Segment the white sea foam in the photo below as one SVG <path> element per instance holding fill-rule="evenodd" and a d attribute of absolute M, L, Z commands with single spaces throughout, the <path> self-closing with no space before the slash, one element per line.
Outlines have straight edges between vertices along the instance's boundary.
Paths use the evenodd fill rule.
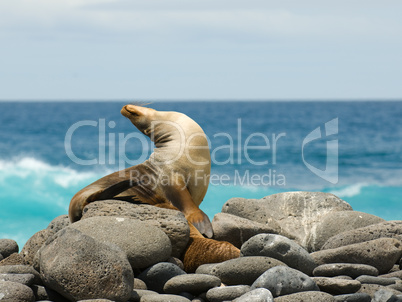
<path fill-rule="evenodd" d="M 368 186 L 368 184 L 364 183 L 357 183 L 346 187 L 333 190 L 330 191 L 330 193 L 342 198 L 347 197 L 351 197 L 359 195 L 364 187 Z"/>

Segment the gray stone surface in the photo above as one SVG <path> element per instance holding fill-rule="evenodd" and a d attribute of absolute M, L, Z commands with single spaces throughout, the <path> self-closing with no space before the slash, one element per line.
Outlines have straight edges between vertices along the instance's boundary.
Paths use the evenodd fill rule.
<path fill-rule="evenodd" d="M 260 288 L 265 288 L 271 291 L 272 295 L 275 297 L 286 295 L 298 292 L 309 291 L 319 291 L 319 289 L 315 282 L 307 275 L 295 269 L 283 266 L 278 266 L 268 270 L 264 273 L 252 284 L 251 289 Z"/>
<path fill-rule="evenodd" d="M 369 214 L 361 212 L 355 211 L 339 211 L 337 212 L 332 212 L 325 215 L 319 224 L 318 222 L 315 232 L 310 233 L 307 244 L 309 250 L 314 251 L 320 250 L 327 240 L 332 237 L 340 233 L 351 230 L 386 221 L 379 217 Z"/>
<path fill-rule="evenodd" d="M 324 264 L 319 266 L 314 269 L 313 274 L 315 276 L 329 277 L 333 277 L 337 276 L 344 275 L 354 278 L 354 279 L 362 275 L 366 275 L 377 276 L 379 275 L 378 269 L 372 266 L 363 264 L 345 263 L 334 263 L 330 264 Z"/>
<path fill-rule="evenodd" d="M 29 287 L 32 285 L 33 285 L 35 277 L 33 274 L 0 274 L 0 281 L 7 281 L 16 282 L 25 285 Z"/>
<path fill-rule="evenodd" d="M 233 302 L 273 302 L 274 300 L 272 293 L 268 290 L 264 288 L 257 288 L 233 300 Z"/>
<path fill-rule="evenodd" d="M 159 294 L 155 295 L 147 295 L 141 298 L 141 302 L 186 302 L 190 301 L 190 300 L 184 297 L 176 295 L 164 294 Z"/>
<path fill-rule="evenodd" d="M 384 289 L 381 289 L 376 292 L 375 293 L 373 297 L 372 302 L 396 302 L 397 299 L 395 294 L 392 292 L 388 290 Z"/>
<path fill-rule="evenodd" d="M 244 285 L 237 285 L 235 286 L 228 286 L 211 288 L 211 289 L 207 291 L 206 296 L 209 302 L 215 302 L 230 301 L 239 297 L 246 293 L 250 291 L 250 286 Z"/>
<path fill-rule="evenodd" d="M 68 302 L 68 300 L 55 291 L 49 288 L 39 285 L 34 285 L 30 287 L 33 291 L 35 296 L 36 301 L 44 300 L 48 300 L 56 302 Z"/>
<path fill-rule="evenodd" d="M 163 288 L 166 282 L 170 279 L 176 276 L 186 274 L 186 272 L 173 263 L 162 262 L 154 265 L 148 268 L 142 272 L 137 277 L 143 281 L 144 281 L 148 289 L 155 291 L 159 293 L 164 293 Z"/>
<path fill-rule="evenodd" d="M 388 238 L 394 238 L 402 241 L 402 221 L 387 221 L 385 222 L 379 223 L 360 228 L 353 230 L 343 232 L 328 239 L 324 245 L 323 245 L 322 249 L 330 249 L 352 244 L 363 242 L 385 237 Z"/>
<path fill-rule="evenodd" d="M 45 229 L 34 234 L 25 244 L 20 253 L 20 254 L 23 258 L 26 264 L 31 265 L 33 265 L 33 261 L 35 256 L 37 252 L 43 245 L 49 237 L 50 237 L 54 234 L 51 230 Z"/>
<path fill-rule="evenodd" d="M 34 275 L 34 279 L 33 283 L 36 284 L 42 284 L 42 279 L 41 281 L 40 275 L 32 266 L 26 265 L 8 265 L 4 266 L 0 266 L 0 274 L 30 274 Z"/>
<path fill-rule="evenodd" d="M 333 302 L 335 298 L 331 295 L 327 293 L 316 291 L 307 291 L 305 292 L 301 292 L 282 296 L 274 299 L 275 302 Z"/>
<path fill-rule="evenodd" d="M 134 289 L 130 298 L 129 302 L 140 302 L 142 297 L 148 295 L 157 295 L 158 293 L 154 291 L 149 290 L 145 290 L 135 289 L 135 291 Z"/>
<path fill-rule="evenodd" d="M 10 256 L 10 255 L 14 253 L 18 253 L 19 249 L 18 245 L 16 241 L 11 239 L 0 239 L 0 253 L 3 258 L 6 258 Z"/>
<path fill-rule="evenodd" d="M 146 283 L 142 280 L 137 278 L 134 278 L 134 284 L 133 289 L 148 290 Z"/>
<path fill-rule="evenodd" d="M 281 227 L 272 220 L 269 225 L 253 221 L 252 220 L 225 213 L 217 213 L 214 217 L 212 221 L 212 226 L 214 235 L 214 239 L 221 241 L 227 241 L 231 243 L 235 246 L 239 248 L 250 238 L 258 234 L 262 233 L 266 233 L 279 234 L 281 231 Z"/>
<path fill-rule="evenodd" d="M 133 289 L 134 277 L 131 267 L 124 252 L 115 245 L 102 243 L 85 234 L 73 228 L 67 227 L 55 234 L 39 252 L 39 261 L 41 276 L 45 286 L 54 290 L 71 300 L 91 299 L 100 297 L 116 301 L 126 301 L 131 295 Z"/>
<path fill-rule="evenodd" d="M 332 295 L 337 295 L 354 293 L 358 291 L 360 289 L 361 285 L 360 281 L 354 280 L 348 280 L 336 278 L 324 277 L 313 277 L 312 279 L 315 281 L 321 291 L 326 292 Z"/>
<path fill-rule="evenodd" d="M 362 284 L 362 285 L 359 291 L 357 292 L 361 293 L 365 293 L 368 294 L 373 298 L 375 293 L 379 290 L 381 290 L 382 289 L 391 291 L 393 294 L 398 295 L 402 294 L 402 293 L 396 290 L 386 287 L 380 285 L 372 284 Z"/>
<path fill-rule="evenodd" d="M 0 266 L 9 265 L 25 265 L 25 262 L 22 256 L 18 253 L 14 253 L 12 254 L 6 258 L 0 261 Z"/>
<path fill-rule="evenodd" d="M 61 215 L 52 220 L 49 224 L 47 228 L 49 230 L 54 233 L 56 233 L 62 229 L 70 225 L 70 221 L 68 215 Z"/>
<path fill-rule="evenodd" d="M 317 265 L 313 259 L 307 251 L 295 242 L 283 236 L 274 234 L 258 234 L 244 243 L 241 248 L 241 256 L 262 256 L 271 257 L 279 260 L 291 267 L 301 271 L 306 274 L 311 275 L 314 269 Z"/>
<path fill-rule="evenodd" d="M 81 220 L 70 225 L 69 228 L 73 228 L 78 230 L 89 236 L 90 236 L 103 243 L 112 243 L 118 246 L 125 252 L 130 263 L 133 268 L 145 268 L 159 262 L 167 260 L 171 255 L 171 243 L 167 235 L 158 228 L 141 221 L 125 217 L 113 217 L 99 216 Z"/>
<path fill-rule="evenodd" d="M 207 263 L 209 264 L 204 264 L 199 266 L 195 272 L 195 273 L 200 274 L 207 274 L 214 275 L 213 270 L 218 263 Z"/>
<path fill-rule="evenodd" d="M 0 301 L 11 302 L 31 302 L 35 301 L 35 297 L 33 293 L 32 289 L 25 285 L 19 283 L 7 281 L 0 281 Z"/>
<path fill-rule="evenodd" d="M 356 293 L 352 294 L 338 295 L 334 296 L 336 302 L 371 302 L 371 297 L 369 294 L 363 293 Z"/>
<path fill-rule="evenodd" d="M 396 282 L 396 280 L 401 280 L 398 278 L 388 278 L 378 277 L 366 275 L 362 275 L 358 277 L 355 279 L 363 284 L 376 284 L 386 286 L 397 283 Z"/>
<path fill-rule="evenodd" d="M 257 256 L 253 257 L 242 257 L 229 260 L 223 262 L 215 265 L 212 269 L 211 273 L 216 276 L 220 278 L 223 283 L 227 285 L 250 285 L 262 274 L 269 269 L 280 265 L 287 266 L 282 261 L 268 257 Z"/>
<path fill-rule="evenodd" d="M 164 292 L 168 294 L 178 294 L 182 292 L 187 292 L 196 295 L 209 290 L 210 289 L 221 285 L 221 281 L 218 277 L 210 275 L 202 274 L 187 274 L 183 275 L 179 275 L 172 278 L 165 283 L 164 288 Z"/>
<path fill-rule="evenodd" d="M 367 264 L 376 267 L 380 273 L 387 273 L 400 258 L 402 254 L 402 245 L 400 241 L 392 238 L 381 238 L 373 240 L 332 249 L 323 250 L 310 254 L 318 264 L 335 263 L 354 263 Z"/>
<path fill-rule="evenodd" d="M 349 204 L 332 194 L 317 192 L 286 192 L 267 196 L 259 200 L 253 199 L 233 198 L 226 202 L 222 208 L 222 212 L 234 215 L 270 226 L 280 225 L 281 230 L 280 234 L 288 237 L 289 234 L 302 246 L 306 248 L 308 239 L 311 232 L 315 232 L 316 226 L 322 219 L 326 215 L 331 212 L 353 210 Z"/>
<path fill-rule="evenodd" d="M 180 257 L 188 242 L 190 233 L 188 224 L 182 212 L 170 209 L 166 209 L 144 204 L 132 204 L 124 201 L 114 200 L 105 200 L 91 203 L 85 207 L 82 219 L 84 219 L 96 216 L 111 216 L 126 217 L 146 222 L 163 230 L 171 241 L 172 247 L 172 256 L 180 258 Z"/>

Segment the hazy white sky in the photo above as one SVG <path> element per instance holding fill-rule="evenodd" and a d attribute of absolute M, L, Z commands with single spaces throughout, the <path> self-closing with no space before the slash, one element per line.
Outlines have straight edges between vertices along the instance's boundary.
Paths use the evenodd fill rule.
<path fill-rule="evenodd" d="M 402 0 L 367 0 L 307 1 L 233 0 L 56 0 L 0 0 L 0 100 L 27 99 L 123 99 L 127 100 L 188 99 L 365 99 L 402 98 Z"/>

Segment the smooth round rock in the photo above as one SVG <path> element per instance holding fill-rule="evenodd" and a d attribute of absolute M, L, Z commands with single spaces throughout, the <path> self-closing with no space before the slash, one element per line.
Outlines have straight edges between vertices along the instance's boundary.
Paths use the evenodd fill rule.
<path fill-rule="evenodd" d="M 106 299 L 87 299 L 78 301 L 76 302 L 113 302 L 112 300 Z"/>
<path fill-rule="evenodd" d="M 39 260 L 41 276 L 45 286 L 51 288 L 70 300 L 75 300 L 92 299 L 101 297 L 115 301 L 125 301 L 129 299 L 132 293 L 134 280 L 133 272 L 125 253 L 115 245 L 102 243 L 89 236 L 84 234 L 74 228 L 68 227 L 63 229 L 54 235 L 39 252 Z"/>
<path fill-rule="evenodd" d="M 395 302 L 399 300 L 394 293 L 388 290 L 385 289 L 381 289 L 376 292 L 375 293 L 373 297 L 372 302 Z"/>
<path fill-rule="evenodd" d="M 313 259 L 307 251 L 295 242 L 283 236 L 274 234 L 258 234 L 244 243 L 241 248 L 241 256 L 263 256 L 275 258 L 283 262 L 289 266 L 302 272 L 310 276 L 317 265 Z"/>
<path fill-rule="evenodd" d="M 98 216 L 108 216 L 127 217 L 133 219 L 142 221 L 159 228 L 169 237 L 172 247 L 172 256 L 180 258 L 188 243 L 190 232 L 187 220 L 182 212 L 170 209 L 161 208 L 149 205 L 141 204 L 132 204 L 124 201 L 114 200 L 104 200 L 91 203 L 84 208 L 82 219 Z"/>
<path fill-rule="evenodd" d="M 40 275 L 32 266 L 26 265 L 6 265 L 4 266 L 0 266 L 0 274 L 29 274 L 34 275 L 34 278 L 33 283 L 42 285 L 42 281 Z"/>
<path fill-rule="evenodd" d="M 273 302 L 274 300 L 272 293 L 268 290 L 264 288 L 257 288 L 233 300 L 233 302 Z"/>
<path fill-rule="evenodd" d="M 35 297 L 33 293 L 32 289 L 25 285 L 19 283 L 7 281 L 0 281 L 0 301 L 13 302 L 31 302 L 35 301 Z"/>
<path fill-rule="evenodd" d="M 62 229 L 70 225 L 71 224 L 69 219 L 68 215 L 62 215 L 53 219 L 49 224 L 47 228 L 49 230 L 53 232 L 54 233 L 56 233 Z"/>
<path fill-rule="evenodd" d="M 336 302 L 371 302 L 371 296 L 365 293 L 356 293 L 352 294 L 338 295 L 334 296 Z"/>
<path fill-rule="evenodd" d="M 25 262 L 25 264 L 32 265 L 33 265 L 34 258 L 39 249 L 43 246 L 47 239 L 53 235 L 54 235 L 53 231 L 52 231 L 48 229 L 44 229 L 34 234 L 25 244 L 20 253 L 20 254 L 23 258 Z"/>
<path fill-rule="evenodd" d="M 142 269 L 150 266 L 156 263 L 167 260 L 171 255 L 172 248 L 171 243 L 168 237 L 163 231 L 156 227 L 147 223 L 129 218 L 100 216 L 98 217 L 93 217 L 81 220 L 70 225 L 69 228 L 74 228 L 89 236 L 90 236 L 103 243 L 112 243 L 118 246 L 125 252 L 132 267 Z"/>
<path fill-rule="evenodd" d="M 396 280 L 401 280 L 398 278 L 388 278 L 378 277 L 366 275 L 362 275 L 358 277 L 357 276 L 356 280 L 363 284 L 376 284 L 380 285 L 385 286 L 391 285 L 396 283 Z"/>
<path fill-rule="evenodd" d="M 148 295 L 144 296 L 141 298 L 141 302 L 186 302 L 190 301 L 190 300 L 184 297 L 178 295 L 162 294 L 158 294 L 156 295 Z"/>
<path fill-rule="evenodd" d="M 398 240 L 402 241 L 402 221 L 387 221 L 371 225 L 353 230 L 346 231 L 334 236 L 329 238 L 322 247 L 322 249 L 331 249 L 353 244 L 364 242 L 380 238 L 394 238 Z"/>
<path fill-rule="evenodd" d="M 402 254 L 402 243 L 398 240 L 391 238 L 381 238 L 369 241 L 345 246 L 333 249 L 322 250 L 310 254 L 317 263 L 317 264 L 336 263 L 352 263 L 367 264 L 376 267 L 380 274 L 388 272 L 400 258 Z"/>
<path fill-rule="evenodd" d="M 218 263 L 207 263 L 209 264 L 204 264 L 199 266 L 196 270 L 195 273 L 200 274 L 207 274 L 214 275 L 213 270 Z"/>
<path fill-rule="evenodd" d="M 144 290 L 136 289 L 134 290 L 133 291 L 131 297 L 129 301 L 132 302 L 140 302 L 143 296 L 150 295 L 158 295 L 158 293 L 154 291 L 148 290 Z"/>
<path fill-rule="evenodd" d="M 14 253 L 18 253 L 19 249 L 18 245 L 16 241 L 11 239 L 0 239 L 0 254 L 5 258 L 9 257 L 10 255 Z"/>
<path fill-rule="evenodd" d="M 217 213 L 214 217 L 212 221 L 212 226 L 214 235 L 214 239 L 221 241 L 226 241 L 231 243 L 235 246 L 239 248 L 243 245 L 242 244 L 252 237 L 258 234 L 263 233 L 279 234 L 281 230 L 280 226 L 273 221 L 269 225 L 256 222 L 251 220 L 226 213 Z"/>
<path fill-rule="evenodd" d="M 312 279 L 315 281 L 321 291 L 326 292 L 332 295 L 337 295 L 354 293 L 358 291 L 360 289 L 361 285 L 360 281 L 354 280 L 348 280 L 336 278 L 324 277 L 313 277 Z"/>
<path fill-rule="evenodd" d="M 331 212 L 338 211 L 351 211 L 352 207 L 347 203 L 334 195 L 329 193 L 315 192 L 288 192 L 284 193 L 280 193 L 267 196 L 259 200 L 254 199 L 234 198 L 227 201 L 222 208 L 222 212 L 234 215 L 254 221 L 263 224 L 275 226 L 279 225 L 280 229 L 280 235 L 294 238 L 302 247 L 307 248 L 307 240 L 310 236 L 310 232 L 314 231 L 316 226 L 322 219 L 326 215 Z"/>
<path fill-rule="evenodd" d="M 0 281 L 7 281 L 16 282 L 25 285 L 29 287 L 32 285 L 33 285 L 35 277 L 33 274 L 0 274 Z"/>
<path fill-rule="evenodd" d="M 136 278 L 134 278 L 134 284 L 133 289 L 137 289 L 146 290 L 148 289 L 146 284 L 143 280 Z"/>
<path fill-rule="evenodd" d="M 244 285 L 238 285 L 234 286 L 216 287 L 207 291 L 206 296 L 209 302 L 220 302 L 230 300 L 230 301 L 236 298 L 241 296 L 246 293 L 250 291 L 250 286 Z"/>
<path fill-rule="evenodd" d="M 305 292 L 300 292 L 292 294 L 281 296 L 274 299 L 275 302 L 331 302 L 335 301 L 333 296 L 327 293 L 316 291 L 307 291 Z"/>
<path fill-rule="evenodd" d="M 210 289 L 221 285 L 221 281 L 218 277 L 210 275 L 202 274 L 186 274 L 184 275 L 179 275 L 172 278 L 165 283 L 164 288 L 164 292 L 168 294 L 178 294 L 182 292 L 186 292 L 191 293 L 195 295 L 208 291 Z"/>
<path fill-rule="evenodd" d="M 264 273 L 252 284 L 251 289 L 260 288 L 265 288 L 271 291 L 272 295 L 276 297 L 304 291 L 319 291 L 319 289 L 315 282 L 307 275 L 295 269 L 283 266 L 278 266 L 268 270 Z"/>
<path fill-rule="evenodd" d="M 314 269 L 313 275 L 317 277 L 321 276 L 324 277 L 333 277 L 337 276 L 344 275 L 348 276 L 354 279 L 362 275 L 378 276 L 378 269 L 372 266 L 363 264 L 343 263 L 334 263 L 332 264 L 324 264 L 319 266 Z"/>
<path fill-rule="evenodd" d="M 164 293 L 163 288 L 166 282 L 175 276 L 182 275 L 186 274 L 186 272 L 178 267 L 178 266 L 172 263 L 166 262 L 162 262 L 154 265 L 141 272 L 141 274 L 137 277 L 144 282 L 149 290 L 155 291 L 159 293 Z"/>
<path fill-rule="evenodd" d="M 356 229 L 362 227 L 379 223 L 385 221 L 385 220 L 377 216 L 372 215 L 367 213 L 355 211 L 340 211 L 328 213 L 317 225 L 315 231 L 311 232 L 309 237 L 307 241 L 308 249 L 312 251 L 319 251 L 329 238 L 334 236 L 343 232 Z"/>
<path fill-rule="evenodd" d="M 276 259 L 268 257 L 256 256 L 254 257 L 242 257 L 229 260 L 223 262 L 215 265 L 212 269 L 211 273 L 216 276 L 219 277 L 222 282 L 227 285 L 250 285 L 262 274 L 269 269 L 278 266 L 287 266 L 284 263 Z"/>
<path fill-rule="evenodd" d="M 359 291 L 357 292 L 361 293 L 365 293 L 368 294 L 373 298 L 375 293 L 379 290 L 382 289 L 390 291 L 395 295 L 401 295 L 402 293 L 402 292 L 400 292 L 391 288 L 379 285 L 373 284 L 362 284 L 362 285 Z"/>

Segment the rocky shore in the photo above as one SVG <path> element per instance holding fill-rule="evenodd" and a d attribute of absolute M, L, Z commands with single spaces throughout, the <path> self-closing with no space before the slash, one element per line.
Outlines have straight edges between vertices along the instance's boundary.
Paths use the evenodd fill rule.
<path fill-rule="evenodd" d="M 82 219 L 72 225 L 66 215 L 55 218 L 48 227 L 32 236 L 20 251 L 16 241 L 0 238 L 0 301 L 18 302 L 33 301 L 115 301 L 119 302 L 180 301 L 214 302 L 227 301 L 245 302 L 262 301 L 289 302 L 297 301 L 312 302 L 348 301 L 365 302 L 389 302 L 402 301 L 402 221 L 387 221 L 370 214 L 354 211 L 348 203 L 331 194 L 315 192 L 290 192 L 268 196 L 259 200 L 238 198 L 229 199 L 213 220 L 214 239 L 231 243 L 241 250 L 240 257 L 219 263 L 202 264 L 194 271 L 185 271 L 180 259 L 190 239 L 190 230 L 182 212 L 145 205 L 140 205 L 114 200 L 96 201 L 86 206 Z"/>

